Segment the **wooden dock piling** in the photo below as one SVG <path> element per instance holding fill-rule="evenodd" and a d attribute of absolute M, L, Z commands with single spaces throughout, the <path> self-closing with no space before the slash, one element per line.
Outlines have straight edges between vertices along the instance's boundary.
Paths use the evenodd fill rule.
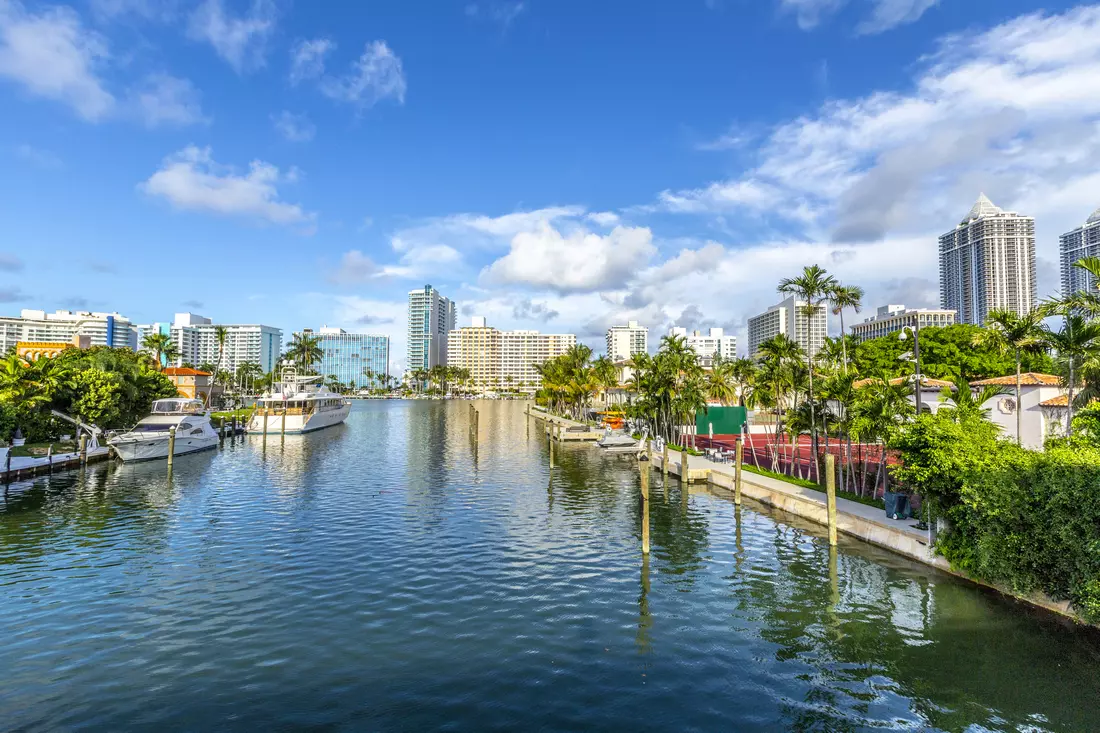
<path fill-rule="evenodd" d="M 736 443 L 735 454 L 735 505 L 740 506 L 742 502 L 742 481 L 743 459 L 743 445 L 740 440 Z"/>
<path fill-rule="evenodd" d="M 829 544 L 832 546 L 837 546 L 837 520 L 835 456 L 830 453 L 825 457 L 826 477 L 827 511 L 828 515 Z"/>
<path fill-rule="evenodd" d="M 174 461 L 174 453 L 177 429 L 174 425 L 169 427 L 168 453 L 167 460 L 167 466 L 169 473 L 172 470 Z"/>
<path fill-rule="evenodd" d="M 669 449 L 667 441 L 663 445 L 662 468 L 662 476 L 667 479 L 669 472 Z"/>
<path fill-rule="evenodd" d="M 641 508 L 642 512 L 641 525 L 642 553 L 648 555 L 650 551 L 650 503 L 649 480 L 649 468 L 645 461 L 639 461 L 639 467 L 641 486 Z"/>
<path fill-rule="evenodd" d="M 80 464 L 87 464 L 87 434 L 81 433 L 79 437 L 79 446 Z"/>

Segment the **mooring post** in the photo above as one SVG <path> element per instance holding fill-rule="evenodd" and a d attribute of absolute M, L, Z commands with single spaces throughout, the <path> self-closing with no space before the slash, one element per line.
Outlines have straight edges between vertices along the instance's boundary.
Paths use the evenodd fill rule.
<path fill-rule="evenodd" d="M 735 449 L 735 505 L 740 506 L 742 502 L 742 477 L 743 455 L 743 443 L 738 439 Z"/>
<path fill-rule="evenodd" d="M 167 459 L 167 466 L 169 473 L 172 469 L 174 460 L 176 434 L 177 429 L 176 426 L 170 426 L 169 429 L 168 452 Z"/>
<path fill-rule="evenodd" d="M 825 460 L 826 475 L 827 510 L 828 516 L 829 542 L 831 546 L 837 546 L 837 522 L 835 456 L 832 453 L 828 453 Z"/>
<path fill-rule="evenodd" d="M 87 434 L 81 433 L 79 437 L 79 459 L 82 464 L 87 462 Z"/>
<path fill-rule="evenodd" d="M 649 467 L 642 461 L 638 462 L 640 475 L 641 489 L 642 516 L 641 521 L 642 552 L 647 556 L 650 551 L 650 506 L 649 483 Z"/>
<path fill-rule="evenodd" d="M 669 474 L 669 449 L 667 441 L 663 441 L 662 468 L 662 475 L 665 479 Z"/>
<path fill-rule="evenodd" d="M 473 425 L 474 439 L 476 443 L 479 436 L 479 411 L 474 410 L 473 417 Z"/>
<path fill-rule="evenodd" d="M 681 454 L 681 460 L 680 464 L 681 468 L 681 481 L 687 483 L 690 481 L 689 474 L 689 456 L 687 447 L 686 445 L 682 447 Z"/>
<path fill-rule="evenodd" d="M 224 416 L 219 419 L 219 438 L 220 442 L 224 442 L 225 436 L 225 426 L 226 422 Z"/>

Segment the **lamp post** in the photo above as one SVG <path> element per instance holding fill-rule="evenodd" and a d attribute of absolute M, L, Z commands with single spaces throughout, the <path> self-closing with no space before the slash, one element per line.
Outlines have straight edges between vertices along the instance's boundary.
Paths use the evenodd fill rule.
<path fill-rule="evenodd" d="M 904 326 L 899 333 L 899 339 L 905 341 L 911 333 L 914 339 L 913 358 L 915 365 L 915 395 L 914 393 L 916 415 L 919 416 L 921 412 L 922 381 L 919 344 L 920 322 L 920 315 L 918 312 L 915 316 L 915 326 Z"/>

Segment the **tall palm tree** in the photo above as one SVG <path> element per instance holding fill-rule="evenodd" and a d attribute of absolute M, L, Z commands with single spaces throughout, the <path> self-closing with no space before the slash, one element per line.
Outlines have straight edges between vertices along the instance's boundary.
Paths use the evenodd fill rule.
<path fill-rule="evenodd" d="M 984 420 L 988 420 L 991 409 L 983 406 L 990 400 L 1001 395 L 1008 394 L 1008 390 L 998 385 L 984 385 L 981 390 L 974 391 L 962 377 L 957 377 L 953 380 L 955 387 L 944 387 L 939 398 L 944 405 L 940 408 L 939 413 L 950 416 L 956 423 L 968 416 L 977 417 Z"/>
<path fill-rule="evenodd" d="M 142 348 L 152 351 L 155 355 L 155 362 L 158 369 L 163 369 L 165 365 L 162 360 L 165 350 L 173 346 L 170 335 L 153 332 L 145 335 L 141 343 Z"/>
<path fill-rule="evenodd" d="M 1086 271 L 1094 287 L 1090 290 L 1068 294 L 1062 302 L 1064 306 L 1079 311 L 1094 318 L 1100 316 L 1100 257 L 1085 257 L 1074 263 L 1074 267 Z"/>
<path fill-rule="evenodd" d="M 739 406 L 744 407 L 750 397 L 749 393 L 753 386 L 756 376 L 756 366 L 751 358 L 739 358 L 729 362 L 729 377 L 735 386 L 737 393 Z"/>
<path fill-rule="evenodd" d="M 718 402 L 726 407 L 738 398 L 737 382 L 733 372 L 734 362 L 723 360 L 719 354 L 714 359 L 711 369 L 706 378 L 706 390 L 708 398 Z"/>
<path fill-rule="evenodd" d="M 1016 404 L 1016 428 L 1018 445 L 1022 445 L 1021 372 L 1021 357 L 1023 352 L 1033 350 L 1042 344 L 1043 336 L 1040 313 L 1035 311 L 1022 315 L 1008 309 L 995 309 L 988 314 L 986 328 L 975 335 L 974 346 L 992 348 L 997 351 L 1014 353 L 1016 372 L 1015 392 Z"/>
<path fill-rule="evenodd" d="M 818 310 L 836 288 L 838 282 L 817 264 L 803 268 L 803 274 L 796 277 L 782 279 L 777 288 L 780 293 L 793 296 L 804 303 L 798 308 L 803 312 L 805 325 L 804 344 L 810 345 L 809 326 Z M 811 424 L 811 443 L 816 476 L 820 476 L 820 469 L 817 451 L 817 435 L 814 402 L 814 387 L 813 354 L 811 348 L 806 348 L 806 355 L 809 383 L 808 398 L 811 404 L 810 410 Z"/>
<path fill-rule="evenodd" d="M 598 385 L 603 396 L 603 401 L 606 406 L 608 400 L 607 395 L 609 391 L 618 387 L 619 378 L 618 369 L 612 360 L 605 355 L 601 355 L 592 364 L 592 368 L 595 380 Z"/>
<path fill-rule="evenodd" d="M 861 312 L 864 290 L 860 287 L 835 283 L 828 292 L 827 299 L 832 307 L 832 313 L 840 317 L 842 358 L 843 370 L 847 372 L 847 352 L 846 348 L 847 338 L 844 322 L 844 309 L 851 309 L 857 314 Z"/>
<path fill-rule="evenodd" d="M 1067 410 L 1066 437 L 1072 437 L 1072 422 L 1075 409 L 1075 390 L 1078 378 L 1078 367 L 1082 362 L 1094 357 L 1100 352 L 1100 322 L 1087 320 L 1077 311 L 1066 311 L 1063 315 L 1062 328 L 1058 331 L 1045 329 L 1043 338 L 1044 343 L 1056 351 L 1065 368 L 1065 383 L 1067 387 Z"/>
<path fill-rule="evenodd" d="M 324 354 L 320 342 L 320 337 L 301 333 L 294 333 L 285 356 L 292 361 L 303 374 L 313 374 L 315 365 L 322 360 Z"/>

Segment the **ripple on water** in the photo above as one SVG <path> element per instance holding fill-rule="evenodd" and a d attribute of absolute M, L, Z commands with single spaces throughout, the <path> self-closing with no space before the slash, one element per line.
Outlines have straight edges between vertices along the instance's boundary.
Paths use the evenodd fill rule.
<path fill-rule="evenodd" d="M 15 729 L 227 728 L 298 727 L 437 729 L 856 729 L 860 728 L 1098 730 L 1099 644 L 1095 638 L 885 553 L 848 541 L 831 554 L 818 528 L 752 504 L 736 511 L 726 498 L 651 475 L 651 557 L 641 558 L 637 466 L 630 458 L 603 456 L 587 445 L 561 445 L 549 472 L 546 437 L 533 424 L 529 436 L 520 404 L 482 402 L 479 442 L 471 441 L 466 403 L 382 402 L 356 405 L 347 425 L 308 436 L 228 441 L 221 450 L 180 459 L 170 480 L 162 464 L 102 465 L 14 485 L 0 506 L 0 721 Z"/>

